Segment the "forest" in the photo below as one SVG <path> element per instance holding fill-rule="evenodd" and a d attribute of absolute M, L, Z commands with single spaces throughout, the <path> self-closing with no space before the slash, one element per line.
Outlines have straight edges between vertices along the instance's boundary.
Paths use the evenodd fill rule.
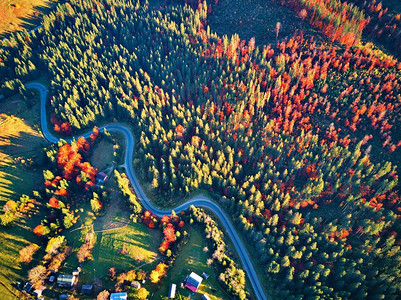
<path fill-rule="evenodd" d="M 400 162 L 401 64 L 397 58 L 362 40 L 365 34 L 395 53 L 400 53 L 400 16 L 389 14 L 381 4 L 352 1 L 344 6 L 341 0 L 319 1 L 277 1 L 293 10 L 328 37 L 327 42 L 317 41 L 299 32 L 274 44 L 257 48 L 254 39 L 241 40 L 239 36 L 217 36 L 209 25 L 207 18 L 216 3 L 189 1 L 191 5 L 164 5 L 158 10 L 150 8 L 147 2 L 131 0 L 81 0 L 61 5 L 44 19 L 42 29 L 32 35 L 22 32 L 3 42 L 0 51 L 0 72 L 5 75 L 0 81 L 3 93 L 26 92 L 22 82 L 36 78 L 39 69 L 47 73 L 51 81 L 49 117 L 57 133 L 66 136 L 108 121 L 128 123 L 136 135 L 135 169 L 166 201 L 186 196 L 199 189 L 218 196 L 218 202 L 226 210 L 258 255 L 254 260 L 264 266 L 263 280 L 273 282 L 273 296 L 282 299 L 397 299 L 401 292 L 401 212 L 397 166 Z M 93 184 L 90 166 L 57 157 L 57 163 L 64 168 L 63 177 L 73 176 L 84 189 Z M 77 140 L 77 148 L 85 150 L 85 142 Z M 68 146 L 63 146 L 67 155 L 72 151 Z M 201 219 L 201 213 L 194 210 L 193 214 Z"/>

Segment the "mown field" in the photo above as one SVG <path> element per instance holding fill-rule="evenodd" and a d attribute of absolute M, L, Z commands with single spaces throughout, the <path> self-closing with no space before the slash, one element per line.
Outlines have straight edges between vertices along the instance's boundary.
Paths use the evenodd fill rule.
<path fill-rule="evenodd" d="M 37 128 L 39 112 L 38 111 L 38 104 L 29 110 L 20 96 L 18 95 L 2 101 L 0 107 L 0 130 L 1 134 L 0 141 L 0 207 L 2 207 L 7 200 L 17 200 L 24 193 L 29 195 L 42 181 L 42 172 L 41 168 L 25 168 L 23 163 L 17 161 L 18 156 L 24 159 L 32 157 L 36 160 L 40 160 L 40 149 L 45 142 Z M 20 280 L 26 276 L 26 272 L 31 266 L 22 265 L 18 258 L 19 252 L 22 248 L 31 243 L 40 244 L 39 240 L 32 234 L 32 229 L 40 220 L 39 216 L 25 217 L 16 223 L 13 227 L 9 228 L 0 227 L 0 295 L 1 299 L 16 299 L 16 297 L 22 297 L 18 291 L 10 283 Z"/>
<path fill-rule="evenodd" d="M 33 190 L 36 185 L 40 182 L 41 177 L 36 174 L 41 174 L 41 170 L 35 167 L 35 163 L 39 163 L 42 158 L 41 148 L 46 143 L 41 134 L 38 128 L 39 120 L 39 103 L 35 104 L 31 109 L 27 108 L 22 98 L 18 95 L 1 102 L 0 111 L 0 130 L 1 134 L 0 139 L 0 201 L 6 201 L 6 199 L 19 197 L 22 193 L 27 193 Z M 33 160 L 33 167 L 29 166 L 28 158 Z"/>
<path fill-rule="evenodd" d="M 113 145 L 109 142 L 105 140 L 101 140 L 93 149 L 93 153 L 89 161 L 92 165 L 100 171 L 104 169 L 107 165 L 111 164 L 113 160 Z"/>
<path fill-rule="evenodd" d="M 159 230 L 151 230 L 142 224 L 130 222 L 128 225 L 115 229 L 105 229 L 96 232 L 96 242 L 92 254 L 92 259 L 83 263 L 82 272 L 79 278 L 79 287 L 83 284 L 95 284 L 98 292 L 104 289 L 113 289 L 115 282 L 109 281 L 107 275 L 110 268 L 114 267 L 119 272 L 126 271 L 139 268 L 148 272 L 152 270 L 156 265 L 158 261 L 158 247 L 161 239 Z M 60 272 L 70 274 L 78 265 L 78 261 L 76 256 L 76 252 L 82 243 L 79 241 L 80 237 L 80 231 L 76 231 L 66 235 L 70 245 L 73 245 L 73 252 L 70 257 L 66 260 L 66 265 Z"/>

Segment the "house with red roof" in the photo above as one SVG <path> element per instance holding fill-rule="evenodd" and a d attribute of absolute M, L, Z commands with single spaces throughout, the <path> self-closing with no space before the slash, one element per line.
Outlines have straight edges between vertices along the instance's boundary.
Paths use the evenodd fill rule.
<path fill-rule="evenodd" d="M 185 278 L 185 286 L 193 292 L 196 292 L 200 285 L 203 279 L 202 277 L 193 272 Z"/>

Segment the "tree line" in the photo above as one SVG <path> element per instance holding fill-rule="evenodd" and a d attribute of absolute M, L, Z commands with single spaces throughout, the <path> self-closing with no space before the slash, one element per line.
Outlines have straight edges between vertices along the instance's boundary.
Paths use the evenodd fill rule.
<path fill-rule="evenodd" d="M 396 298 L 400 291 L 400 239 L 397 235 L 400 229 L 400 213 L 397 171 L 393 163 L 376 157 L 386 151 L 390 157 L 398 155 L 401 144 L 398 139 L 400 108 L 398 103 L 401 86 L 398 60 L 388 56 L 380 56 L 373 49 L 356 47 L 336 49 L 329 44 L 319 44 L 298 34 L 275 46 L 255 47 L 254 41 L 241 41 L 237 35 L 220 37 L 212 33 L 206 22 L 207 5 L 204 1 L 194 10 L 187 6 L 169 6 L 158 11 L 149 9 L 147 2 L 107 0 L 95 2 L 85 0 L 62 5 L 44 21 L 44 30 L 40 42 L 40 60 L 47 68 L 51 81 L 50 101 L 57 124 L 69 123 L 73 132 L 106 120 L 128 121 L 137 136 L 136 163 L 141 175 L 165 198 L 187 195 L 195 190 L 203 189 L 219 195 L 219 201 L 232 216 L 259 255 L 257 259 L 265 268 L 265 277 L 276 282 L 274 292 L 280 298 L 295 299 L 304 297 L 371 298 Z"/>

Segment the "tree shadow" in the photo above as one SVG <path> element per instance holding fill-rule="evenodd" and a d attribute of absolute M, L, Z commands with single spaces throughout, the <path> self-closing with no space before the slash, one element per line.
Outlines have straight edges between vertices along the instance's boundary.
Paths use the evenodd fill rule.
<path fill-rule="evenodd" d="M 33 152 L 38 150 L 37 148 L 42 146 L 45 142 L 43 138 L 39 136 L 24 132 L 20 132 L 19 135 L 15 134 L 9 135 L 4 135 L 0 137 L 0 143 L 3 142 L 7 144 L 3 145 L 0 145 L 0 152 L 7 155 L 14 157 L 20 155 L 25 155 Z"/>
<path fill-rule="evenodd" d="M 24 193 L 30 193 L 32 187 L 39 185 L 42 179 L 41 176 L 37 176 L 36 169 L 44 162 L 44 154 L 42 150 L 44 140 L 39 136 L 38 136 L 24 132 L 17 134 L 0 136 L 0 143 L 4 143 L 0 147 L 0 152 L 3 158 L 10 158 L 8 159 L 3 159 L 0 163 L 0 198 L 11 199 L 17 199 Z"/>
<path fill-rule="evenodd" d="M 40 245 L 41 242 L 32 232 L 31 226 L 37 223 L 32 218 L 22 219 L 18 220 L 9 227 L 0 227 L 1 250 L 0 259 L 0 269 L 3 270 L 7 269 L 6 274 L 14 273 L 12 277 L 22 278 L 26 277 L 27 270 L 33 267 L 35 260 L 35 258 L 31 264 L 23 264 L 18 261 L 18 251 L 29 244 L 34 243 Z M 35 257 L 39 257 L 41 252 L 40 252 L 35 255 Z"/>
<path fill-rule="evenodd" d="M 33 13 L 24 16 L 18 17 L 16 15 L 10 20 L 16 22 L 9 22 L 17 24 L 27 30 L 31 30 L 40 25 L 41 25 L 44 15 L 46 15 L 56 7 L 59 3 L 63 3 L 67 1 L 46 1 L 41 5 L 34 5 L 32 8 Z M 1 39 L 9 37 L 14 30 L 6 30 L 0 34 Z M 31 9 L 25 8 L 28 12 Z M 15 8 L 15 4 L 13 4 Z"/>
<path fill-rule="evenodd" d="M 15 192 L 12 188 L 13 182 L 18 181 L 22 183 L 21 179 L 11 174 L 4 172 L 3 173 L 0 169 L 0 177 L 1 175 L 0 182 L 0 199 L 5 197 L 5 200 L 12 198 L 17 198 L 15 194 Z M 2 204 L 1 201 L 0 204 Z"/>

